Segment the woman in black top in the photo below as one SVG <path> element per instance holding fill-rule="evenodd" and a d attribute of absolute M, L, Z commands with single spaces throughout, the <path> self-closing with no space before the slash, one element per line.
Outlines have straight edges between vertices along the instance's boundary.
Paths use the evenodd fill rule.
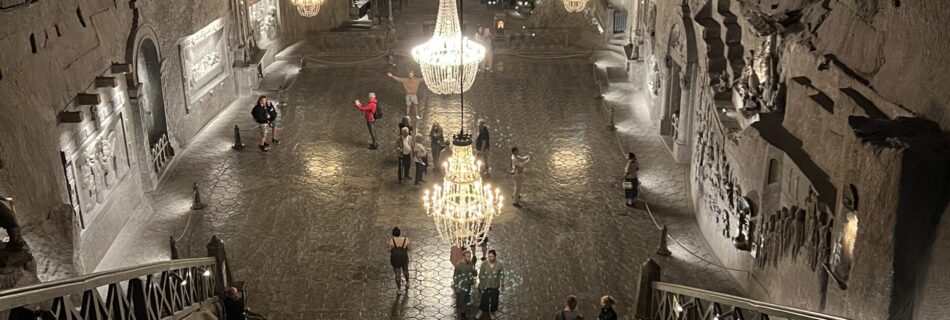
<path fill-rule="evenodd" d="M 408 238 L 401 236 L 401 231 L 397 226 L 392 231 L 392 238 L 387 244 L 390 255 L 390 259 L 394 272 L 397 288 L 397 295 L 402 293 L 402 280 L 404 279 L 406 283 L 405 289 L 408 290 L 409 277 L 408 266 L 409 260 L 408 253 L 411 249 L 411 244 Z M 403 277 L 400 277 L 400 270 L 401 272 Z"/>
<path fill-rule="evenodd" d="M 614 305 L 615 301 L 610 295 L 606 295 L 601 298 L 601 308 L 600 312 L 598 316 L 598 320 L 618 320 L 618 314 L 613 310 L 612 306 Z"/>

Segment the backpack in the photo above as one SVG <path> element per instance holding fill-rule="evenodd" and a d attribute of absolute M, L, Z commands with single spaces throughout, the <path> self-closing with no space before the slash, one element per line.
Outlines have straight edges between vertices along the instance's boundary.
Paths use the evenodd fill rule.
<path fill-rule="evenodd" d="M 377 120 L 382 118 L 383 116 L 383 112 L 382 112 L 380 104 L 377 102 L 376 107 L 374 113 L 374 119 Z"/>

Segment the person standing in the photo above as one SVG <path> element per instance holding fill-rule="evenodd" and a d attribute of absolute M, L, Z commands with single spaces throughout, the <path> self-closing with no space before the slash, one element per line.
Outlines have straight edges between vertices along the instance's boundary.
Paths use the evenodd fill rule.
<path fill-rule="evenodd" d="M 423 176 L 425 173 L 429 162 L 427 152 L 425 148 L 422 144 L 423 138 L 421 134 L 416 134 L 414 140 L 415 145 L 414 145 L 412 153 L 413 162 L 415 163 L 416 167 L 415 177 L 415 181 L 414 185 L 418 186 L 426 182 L 423 178 Z"/>
<path fill-rule="evenodd" d="M 569 295 L 564 308 L 555 315 L 555 320 L 573 320 L 584 319 L 580 313 L 577 309 L 577 299 L 574 295 Z"/>
<path fill-rule="evenodd" d="M 636 155 L 634 153 L 630 152 L 627 159 L 625 169 L 625 182 L 624 186 L 626 198 L 626 206 L 633 206 L 638 194 L 638 189 L 639 185 L 638 174 L 639 166 Z"/>
<path fill-rule="evenodd" d="M 400 131 L 400 135 L 397 139 L 396 144 L 396 149 L 398 160 L 398 171 L 399 183 L 402 183 L 404 179 L 410 179 L 409 172 L 412 162 L 413 149 L 415 145 L 413 137 L 409 134 L 410 130 L 408 127 L 403 127 Z"/>
<path fill-rule="evenodd" d="M 436 167 L 437 171 L 441 172 L 442 167 L 441 166 L 440 158 L 442 150 L 445 146 L 445 141 L 442 128 L 438 122 L 434 122 L 430 130 L 429 136 L 430 138 L 430 151 L 432 156 L 431 163 Z"/>
<path fill-rule="evenodd" d="M 261 315 L 251 312 L 249 308 L 246 307 L 244 295 L 240 293 L 238 289 L 234 287 L 229 287 L 223 303 L 225 310 L 225 320 L 261 320 L 265 319 Z"/>
<path fill-rule="evenodd" d="M 414 111 L 416 119 L 421 119 L 419 112 L 419 102 L 417 94 L 419 86 L 424 80 L 421 78 L 416 78 L 413 70 L 409 70 L 407 79 L 394 76 L 392 73 L 386 73 L 389 77 L 401 83 L 405 89 L 406 95 L 406 115 L 409 116 L 411 115 L 410 111 Z"/>
<path fill-rule="evenodd" d="M 252 109 L 251 113 L 253 118 L 257 125 L 259 136 L 258 142 L 259 148 L 264 153 L 268 152 L 270 146 L 266 140 L 268 130 L 270 127 L 271 115 L 267 107 L 269 104 L 265 96 L 260 96 L 257 103 Z"/>
<path fill-rule="evenodd" d="M 378 144 L 375 115 L 378 102 L 374 92 L 368 93 L 369 102 L 364 106 L 359 99 L 355 100 L 355 104 L 356 108 L 363 112 L 372 141 L 368 148 L 374 150 L 378 148 Z"/>
<path fill-rule="evenodd" d="M 486 71 L 492 72 L 493 62 L 494 42 L 493 40 L 494 36 L 491 31 L 491 28 L 485 27 L 479 27 L 479 36 L 475 39 L 479 39 L 481 44 L 485 47 L 485 54 L 484 58 L 481 62 L 481 68 Z"/>
<path fill-rule="evenodd" d="M 279 118 L 279 114 L 275 104 L 270 101 L 266 97 L 262 100 L 266 101 L 265 108 L 267 111 L 269 116 L 269 120 L 268 124 L 271 129 L 271 141 L 276 145 L 280 144 L 280 140 L 277 137 L 277 123 Z"/>
<path fill-rule="evenodd" d="M 466 249 L 463 253 L 464 258 L 455 265 L 453 276 L 452 290 L 455 294 L 456 314 L 459 319 L 465 319 L 465 310 L 471 300 L 471 291 L 474 284 L 477 273 L 474 267 L 475 265 L 472 259 L 472 253 Z"/>
<path fill-rule="evenodd" d="M 479 160 L 481 160 L 483 165 L 481 169 L 483 175 L 488 175 L 491 168 L 489 164 L 490 142 L 490 134 L 485 119 L 478 119 L 477 124 L 479 131 L 475 143 L 476 151 L 476 155 Z"/>
<path fill-rule="evenodd" d="M 618 320 L 618 314 L 614 311 L 613 306 L 615 304 L 615 300 L 609 295 L 606 295 L 601 298 L 600 302 L 601 306 L 600 312 L 598 315 L 598 320 Z"/>
<path fill-rule="evenodd" d="M 522 204 L 520 202 L 522 195 L 525 164 L 532 159 L 529 155 L 522 155 L 517 147 L 513 147 L 511 151 L 512 152 L 511 159 L 511 169 L 510 173 L 513 175 L 515 186 L 514 185 L 513 206 L 521 208 Z"/>
<path fill-rule="evenodd" d="M 481 292 L 480 310 L 475 317 L 480 320 L 483 313 L 488 313 L 491 319 L 495 319 L 495 313 L 498 308 L 500 291 L 503 287 L 503 283 L 506 271 L 503 265 L 496 258 L 497 252 L 493 249 L 488 251 L 488 257 L 487 261 L 482 263 L 478 275 L 478 287 Z"/>
<path fill-rule="evenodd" d="M 401 119 L 399 124 L 398 125 L 401 133 L 402 128 L 408 128 L 410 133 L 410 135 L 414 135 L 415 133 L 413 126 L 411 124 L 411 118 L 408 116 L 406 116 Z"/>
<path fill-rule="evenodd" d="M 412 249 L 411 243 L 407 237 L 402 236 L 401 231 L 398 227 L 394 227 L 392 231 L 392 238 L 387 244 L 388 250 L 390 254 L 390 261 L 393 268 L 397 287 L 397 295 L 401 294 L 403 288 L 408 291 L 409 281 L 409 274 L 408 270 L 409 258 L 409 253 Z M 402 286 L 402 280 L 405 279 L 405 287 Z"/>

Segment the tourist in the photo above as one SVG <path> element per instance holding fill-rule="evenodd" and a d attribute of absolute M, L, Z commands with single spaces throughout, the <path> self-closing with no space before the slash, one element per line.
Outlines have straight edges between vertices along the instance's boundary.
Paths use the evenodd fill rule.
<path fill-rule="evenodd" d="M 613 306 L 615 304 L 615 300 L 609 295 L 604 295 L 600 300 L 601 307 L 600 312 L 598 315 L 598 320 L 617 320 L 619 315 L 614 311 Z"/>
<path fill-rule="evenodd" d="M 465 310 L 471 300 L 471 291 L 474 284 L 477 273 L 474 267 L 474 263 L 472 260 L 472 253 L 466 249 L 463 253 L 464 259 L 455 264 L 452 287 L 456 300 L 456 314 L 458 318 L 465 319 Z"/>
<path fill-rule="evenodd" d="M 514 183 L 513 206 L 520 208 L 522 205 L 520 201 L 522 197 L 524 165 L 531 160 L 530 155 L 522 155 L 518 147 L 513 147 L 511 150 L 512 153 L 511 158 L 511 169 L 510 173 L 513 175 Z"/>
<path fill-rule="evenodd" d="M 480 35 L 478 38 L 485 49 L 485 55 L 481 63 L 481 67 L 482 69 L 491 73 L 492 72 L 493 62 L 494 42 L 493 40 L 494 36 L 492 35 L 491 28 L 484 27 L 480 27 L 479 31 Z"/>
<path fill-rule="evenodd" d="M 413 148 L 412 154 L 413 162 L 416 164 L 415 181 L 414 185 L 418 186 L 425 182 L 423 176 L 425 173 L 429 162 L 427 152 L 425 148 L 422 144 L 423 138 L 421 134 L 416 134 L 414 140 L 415 144 Z"/>
<path fill-rule="evenodd" d="M 477 159 L 482 161 L 482 172 L 485 176 L 489 174 L 491 168 L 489 164 L 490 142 L 490 134 L 485 120 L 479 118 L 477 124 L 479 131 L 475 141 L 476 155 Z"/>
<path fill-rule="evenodd" d="M 268 113 L 269 117 L 269 125 L 271 129 L 271 140 L 275 145 L 280 144 L 280 140 L 277 139 L 277 123 L 279 119 L 278 115 L 278 110 L 275 105 L 270 101 L 264 97 L 266 104 L 266 109 Z"/>
<path fill-rule="evenodd" d="M 370 133 L 372 141 L 370 145 L 369 144 L 369 149 L 374 150 L 378 148 L 378 143 L 376 127 L 375 121 L 376 121 L 375 117 L 378 101 L 377 101 L 375 93 L 371 92 L 368 95 L 369 99 L 369 103 L 364 106 L 359 99 L 355 100 L 355 106 L 364 113 L 364 117 L 366 121 L 368 129 Z"/>
<path fill-rule="evenodd" d="M 408 238 L 401 235 L 401 231 L 398 227 L 394 227 L 392 231 L 392 238 L 387 244 L 390 255 L 390 261 L 394 271 L 395 278 L 397 289 L 397 295 L 401 294 L 403 288 L 402 283 L 403 277 L 405 281 L 405 290 L 408 291 L 409 281 L 409 274 L 408 269 L 409 259 L 408 252 L 412 250 L 411 243 Z M 400 278 L 400 270 L 402 274 Z"/>
<path fill-rule="evenodd" d="M 445 148 L 445 141 L 442 128 L 438 122 L 434 122 L 429 132 L 432 159 L 431 163 L 436 167 L 437 171 L 441 172 L 442 167 L 441 166 L 440 158 L 443 148 Z"/>
<path fill-rule="evenodd" d="M 244 296 L 234 287 L 229 287 L 224 301 L 225 315 L 225 320 L 262 320 L 265 318 L 258 314 L 251 312 L 249 308 L 246 307 Z"/>
<path fill-rule="evenodd" d="M 259 148 L 264 153 L 268 152 L 270 145 L 266 140 L 267 133 L 271 125 L 271 114 L 268 108 L 269 103 L 267 100 L 266 96 L 260 96 L 257 103 L 252 109 L 251 113 L 254 120 L 257 124 L 259 136 L 258 142 Z"/>
<path fill-rule="evenodd" d="M 495 313 L 498 308 L 500 291 L 503 287 L 504 276 L 506 271 L 503 265 L 496 260 L 496 250 L 488 250 L 488 260 L 481 264 L 478 274 L 478 287 L 481 293 L 480 310 L 475 318 L 480 319 L 483 313 L 488 313 L 491 319 L 495 319 Z"/>
<path fill-rule="evenodd" d="M 419 104 L 420 104 L 417 95 L 418 89 L 423 80 L 422 78 L 416 78 L 413 70 L 409 70 L 407 79 L 394 76 L 391 72 L 386 74 L 393 79 L 400 82 L 403 86 L 406 94 L 406 116 L 411 116 L 410 110 L 414 111 L 416 119 L 421 119 L 418 108 Z"/>
<path fill-rule="evenodd" d="M 403 128 L 408 128 L 410 133 L 410 135 L 414 135 L 415 132 L 413 127 L 411 124 L 411 118 L 408 116 L 404 116 L 400 121 L 398 125 L 400 131 L 400 133 Z"/>
<path fill-rule="evenodd" d="M 567 298 L 566 304 L 564 308 L 556 314 L 555 320 L 573 320 L 584 319 L 580 313 L 577 309 L 577 298 L 570 294 Z"/>
<path fill-rule="evenodd" d="M 638 189 L 639 185 L 638 176 L 639 165 L 635 153 L 630 152 L 626 163 L 625 172 L 625 186 L 624 184 L 626 199 L 626 206 L 633 206 L 638 194 Z"/>
<path fill-rule="evenodd" d="M 397 140 L 395 145 L 398 159 L 398 168 L 397 172 L 399 180 L 399 183 L 403 183 L 403 179 L 410 179 L 409 172 L 410 167 L 411 167 L 413 151 L 415 144 L 413 137 L 409 134 L 411 130 L 407 127 L 403 127 Z"/>

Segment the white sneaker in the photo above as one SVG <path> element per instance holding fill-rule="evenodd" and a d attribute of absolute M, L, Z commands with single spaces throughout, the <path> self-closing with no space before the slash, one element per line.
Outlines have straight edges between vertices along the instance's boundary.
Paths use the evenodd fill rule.
<path fill-rule="evenodd" d="M 480 311 L 476 314 L 475 319 L 481 319 L 483 313 L 484 312 Z"/>
<path fill-rule="evenodd" d="M 416 118 L 421 120 L 421 116 L 417 115 Z"/>

